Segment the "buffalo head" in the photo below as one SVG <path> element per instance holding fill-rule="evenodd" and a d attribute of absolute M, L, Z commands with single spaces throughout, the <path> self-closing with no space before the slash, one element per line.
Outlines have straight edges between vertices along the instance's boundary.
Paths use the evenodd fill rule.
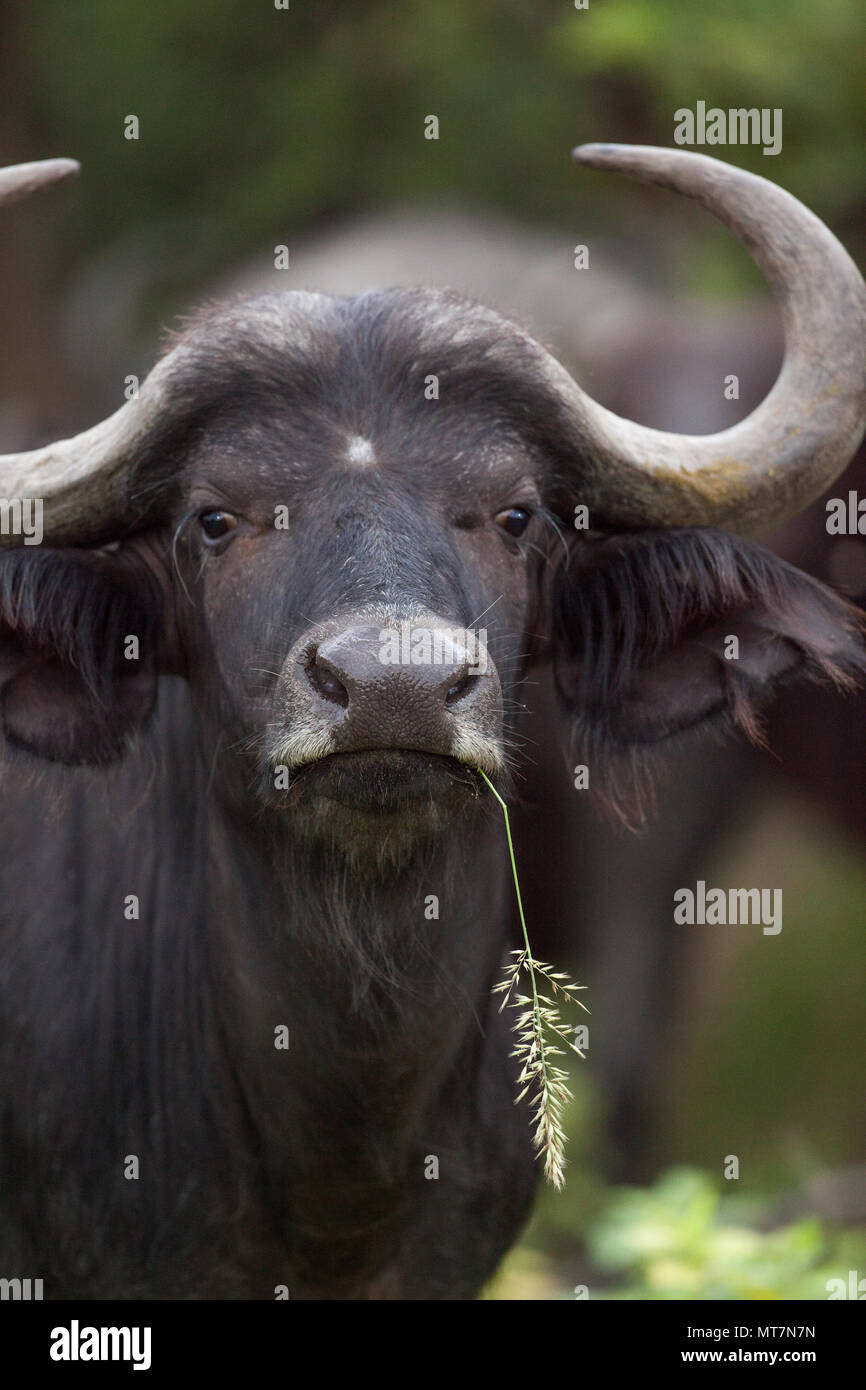
<path fill-rule="evenodd" d="M 8 550 L 0 565 L 2 728 L 9 746 L 67 763 L 111 762 L 152 710 L 161 673 L 183 677 L 192 692 L 202 753 L 221 796 L 244 813 L 288 817 L 304 836 L 380 846 L 439 831 L 479 800 L 478 770 L 505 776 L 520 738 L 520 685 L 533 661 L 554 661 L 563 720 L 613 786 L 643 751 L 690 727 L 728 719 L 754 732 L 757 697 L 791 671 L 848 681 L 861 665 L 854 618 L 835 595 L 741 539 L 795 514 L 837 477 L 859 444 L 866 417 L 866 289 L 854 265 L 829 231 L 794 199 L 764 180 L 695 153 L 594 145 L 576 152 L 580 162 L 628 172 L 701 201 L 743 240 L 780 296 L 787 354 L 773 392 L 749 418 L 718 436 L 666 435 L 620 419 L 591 400 L 540 343 L 493 311 L 442 290 L 392 290 L 342 298 L 295 291 L 211 308 L 195 316 L 155 367 L 136 398 L 82 436 L 0 460 L 0 492 L 42 501 L 46 546 Z M 0 201 L 72 172 L 67 160 L 0 173 Z M 731 633 L 739 639 L 734 661 L 724 644 Z"/>

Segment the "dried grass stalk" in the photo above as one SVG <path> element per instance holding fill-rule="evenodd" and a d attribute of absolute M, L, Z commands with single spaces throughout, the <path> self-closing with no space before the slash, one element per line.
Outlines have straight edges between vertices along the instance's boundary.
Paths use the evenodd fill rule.
<path fill-rule="evenodd" d="M 502 808 L 517 902 L 525 947 L 512 952 L 504 979 L 495 986 L 493 992 L 503 994 L 500 1012 L 509 1004 L 520 1010 L 514 1024 L 517 1040 L 512 1055 L 521 1062 L 517 1103 L 529 1092 L 533 1097 L 532 1121 L 535 1127 L 533 1139 L 538 1155 L 543 1155 L 545 1178 L 559 1191 L 564 1185 L 565 1153 L 564 1109 L 571 1098 L 567 1072 L 551 1058 L 566 1055 L 561 1043 L 583 1058 L 584 1054 L 570 1036 L 573 1031 L 562 1022 L 559 1004 L 575 1004 L 587 1011 L 576 993 L 586 987 L 574 984 L 566 974 L 534 959 L 529 941 L 519 884 L 507 806 L 486 774 L 479 768 L 480 774 Z M 520 993 L 520 978 L 523 971 L 528 975 L 530 993 Z M 547 984 L 549 994 L 539 994 L 538 976 Z"/>

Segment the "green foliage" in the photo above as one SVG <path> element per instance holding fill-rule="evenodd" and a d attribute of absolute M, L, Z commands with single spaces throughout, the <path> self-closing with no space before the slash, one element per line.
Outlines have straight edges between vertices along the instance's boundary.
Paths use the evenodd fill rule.
<path fill-rule="evenodd" d="M 651 1187 L 615 1189 L 593 1195 L 576 1222 L 570 1211 L 571 1242 L 557 1238 L 552 1209 L 564 1199 L 549 1193 L 542 1203 L 542 1220 L 535 1219 L 523 1243 L 512 1252 L 484 1297 L 495 1300 L 561 1300 L 574 1297 L 574 1285 L 586 1284 L 591 1300 L 826 1300 L 834 1280 L 849 1290 L 849 1271 L 856 1270 L 858 1280 L 866 1270 L 866 1229 L 830 1230 L 814 1219 L 803 1219 L 786 1226 L 767 1229 L 768 1203 L 745 1200 L 697 1169 L 680 1167 L 667 1170 Z M 585 1230 L 589 1264 L 574 1265 L 576 1227 Z"/>
<path fill-rule="evenodd" d="M 620 1276 L 624 1283 L 607 1297 L 648 1300 L 659 1299 L 697 1300 L 708 1299 L 826 1299 L 827 1281 L 847 1273 L 836 1260 L 819 1222 L 810 1219 L 764 1233 L 737 1221 L 731 1210 L 738 1204 L 724 1197 L 708 1176 L 694 1169 L 675 1169 L 662 1176 L 651 1189 L 626 1189 L 615 1195 L 604 1214 L 590 1231 L 587 1245 L 599 1269 Z"/>
<path fill-rule="evenodd" d="M 861 850 L 841 838 L 837 828 L 796 802 L 772 802 L 757 811 L 716 854 L 706 873 L 709 881 L 734 884 L 759 881 L 760 865 L 778 864 L 785 902 L 785 924 L 780 939 L 732 929 L 732 936 L 698 936 L 693 945 L 698 955 L 688 994 L 681 999 L 682 1029 L 689 1042 L 671 1055 L 654 1159 L 659 1171 L 675 1161 L 710 1169 L 720 1153 L 744 1151 L 730 1139 L 733 1131 L 747 1147 L 750 1184 L 769 1190 L 806 1184 L 815 1172 L 852 1163 L 866 1143 L 862 1096 L 864 961 L 861 943 L 866 877 Z"/>
<path fill-rule="evenodd" d="M 21 93 L 46 144 L 33 154 L 72 154 L 86 162 L 88 195 L 78 250 L 116 239 L 144 218 L 187 217 L 201 281 L 251 247 L 267 244 L 322 216 L 372 203 L 444 197 L 486 202 L 518 215 L 571 225 L 596 204 L 601 177 L 576 176 L 568 164 L 569 147 L 583 140 L 608 139 L 671 143 L 675 110 L 700 98 L 721 105 L 784 107 L 783 154 L 769 160 L 752 148 L 735 150 L 735 159 L 781 180 L 838 226 L 862 212 L 866 183 L 863 141 L 866 107 L 862 77 L 862 7 L 847 0 L 733 0 L 722 8 L 696 0 L 607 0 L 577 12 L 564 0 L 508 0 L 495 6 L 468 6 L 460 0 L 358 0 L 349 8 L 296 2 L 285 12 L 262 0 L 149 0 L 148 5 L 118 5 L 115 0 L 44 0 L 37 18 L 21 24 Z M 604 204 L 617 226 L 650 196 L 623 181 L 605 180 Z M 121 122 L 128 112 L 141 117 L 141 140 L 124 141 Z M 440 140 L 423 139 L 423 118 L 432 112 L 441 118 Z"/>

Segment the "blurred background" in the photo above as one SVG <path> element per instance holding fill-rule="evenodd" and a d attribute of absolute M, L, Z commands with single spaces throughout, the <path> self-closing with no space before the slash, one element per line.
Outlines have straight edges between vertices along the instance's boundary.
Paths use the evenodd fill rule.
<path fill-rule="evenodd" d="M 64 154 L 82 161 L 83 179 L 7 211 L 0 223 L 0 448 L 22 448 L 88 424 L 122 403 L 125 377 L 149 370 L 162 334 L 199 299 L 259 289 L 313 288 L 344 292 L 393 283 L 452 284 L 533 327 L 604 404 L 649 425 L 704 433 L 741 419 L 772 384 L 781 356 L 781 331 L 766 290 L 743 250 L 705 214 L 670 195 L 569 164 L 570 147 L 591 140 L 671 144 L 678 107 L 782 108 L 783 150 L 773 158 L 750 146 L 708 151 L 777 180 L 816 211 L 866 266 L 866 11 L 859 0 L 591 0 L 584 11 L 563 0 L 332 1 L 164 0 L 120 7 L 115 0 L 42 0 L 37 12 L 5 5 L 0 16 L 0 164 Z M 536 954 L 553 955 L 590 988 L 590 1046 L 575 1075 L 568 1188 L 542 1196 L 535 1219 L 489 1294 L 498 1298 L 565 1298 L 585 1284 L 593 1297 L 827 1298 L 829 1279 L 866 1278 L 866 950 L 866 725 L 863 700 L 795 689 L 768 716 L 768 754 L 733 745 L 691 752 L 661 794 L 658 823 L 638 839 L 599 826 L 586 815 L 567 773 L 525 783 L 517 846 Z M 701 878 L 709 884 L 783 887 L 784 929 L 673 927 L 672 892 Z M 822 502 L 766 543 L 859 601 L 866 595 L 866 539 L 829 537 Z M 554 874 L 562 889 L 556 921 L 532 921 L 533 883 Z M 863 452 L 832 494 L 866 490 Z M 274 270 L 274 246 L 289 246 L 290 270 Z M 589 246 L 589 269 L 574 269 L 574 247 Z M 739 377 L 739 399 L 725 399 L 728 375 Z M 728 1155 L 739 1158 L 739 1178 L 723 1176 Z M 428 116 L 439 118 L 438 140 L 424 138 Z M 124 138 L 134 114 L 139 139 Z"/>

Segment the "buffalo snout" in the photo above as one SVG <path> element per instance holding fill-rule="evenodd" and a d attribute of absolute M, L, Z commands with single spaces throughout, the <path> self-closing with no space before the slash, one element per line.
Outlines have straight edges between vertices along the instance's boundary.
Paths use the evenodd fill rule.
<path fill-rule="evenodd" d="M 324 758 L 345 754 L 405 751 L 444 756 L 494 774 L 502 769 L 502 693 L 496 666 L 487 650 L 486 633 L 469 630 L 429 617 L 387 621 L 364 615 L 314 630 L 294 646 L 278 679 L 277 694 L 285 719 L 271 757 L 292 770 Z"/>

